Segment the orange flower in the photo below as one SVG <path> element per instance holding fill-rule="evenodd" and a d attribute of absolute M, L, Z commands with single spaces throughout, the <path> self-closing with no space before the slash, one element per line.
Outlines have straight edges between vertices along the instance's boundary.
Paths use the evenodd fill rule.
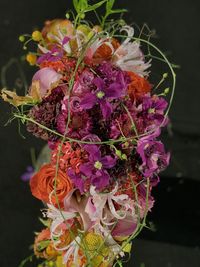
<path fill-rule="evenodd" d="M 139 97 L 151 91 L 152 86 L 148 81 L 148 80 L 143 77 L 140 76 L 132 72 L 127 72 L 130 78 L 131 78 L 131 82 L 128 87 L 128 92 L 131 99 L 134 100 L 134 99 Z"/>
<path fill-rule="evenodd" d="M 50 202 L 49 197 L 49 196 L 52 192 L 51 200 L 53 204 L 57 206 L 57 200 L 62 207 L 63 203 L 63 201 L 68 192 L 72 190 L 73 187 L 71 182 L 69 178 L 64 172 L 59 169 L 57 173 L 57 178 L 56 175 L 56 167 L 51 165 L 52 164 L 47 164 L 42 166 L 40 170 L 31 178 L 30 183 L 31 191 L 34 196 L 39 199 L 43 201 L 48 203 Z M 56 188 L 56 194 L 52 193 L 55 190 L 53 189 Z M 55 183 L 56 183 L 56 187 L 55 187 Z"/>
<path fill-rule="evenodd" d="M 112 54 L 113 52 L 111 48 L 108 44 L 104 43 L 103 43 L 97 50 L 94 55 L 94 59 L 98 59 L 103 60 L 101 59 L 109 60 L 112 56 Z M 120 45 L 119 42 L 117 40 L 113 38 L 111 43 L 115 51 L 119 46 Z"/>

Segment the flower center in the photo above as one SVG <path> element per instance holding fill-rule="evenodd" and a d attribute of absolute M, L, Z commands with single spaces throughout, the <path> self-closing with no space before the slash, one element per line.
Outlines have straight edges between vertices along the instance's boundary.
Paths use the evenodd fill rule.
<path fill-rule="evenodd" d="M 149 114 L 155 113 L 155 108 L 150 108 L 148 111 Z"/>
<path fill-rule="evenodd" d="M 102 99 L 105 95 L 106 94 L 102 91 L 100 91 L 95 95 L 100 99 Z"/>
<path fill-rule="evenodd" d="M 102 168 L 102 163 L 100 161 L 96 161 L 94 165 L 95 168 L 101 170 Z"/>

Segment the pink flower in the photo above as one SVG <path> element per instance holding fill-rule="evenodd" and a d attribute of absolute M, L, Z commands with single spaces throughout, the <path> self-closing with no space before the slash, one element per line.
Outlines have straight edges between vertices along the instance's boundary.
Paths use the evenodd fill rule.
<path fill-rule="evenodd" d="M 51 89 L 55 88 L 58 84 L 62 76 L 62 75 L 58 73 L 54 70 L 50 68 L 46 67 L 45 67 L 36 72 L 34 76 L 33 77 L 32 82 L 37 81 L 39 81 L 40 87 L 40 91 L 41 97 L 43 97 L 47 95 L 51 90 Z"/>

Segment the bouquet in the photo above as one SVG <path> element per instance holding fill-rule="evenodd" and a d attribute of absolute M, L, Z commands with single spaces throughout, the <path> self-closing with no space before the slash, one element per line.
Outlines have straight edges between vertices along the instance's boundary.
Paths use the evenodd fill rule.
<path fill-rule="evenodd" d="M 26 50 L 30 41 L 35 42 L 35 52 L 29 52 L 26 57 L 27 61 L 39 69 L 34 75 L 29 89 L 24 96 L 19 96 L 16 92 L 5 89 L 1 90 L 1 97 L 14 106 L 13 116 L 27 126 L 27 131 L 48 143 L 48 159 L 39 167 L 34 170 L 29 169 L 23 178 L 30 181 L 32 195 L 44 203 L 42 222 L 45 228 L 36 235 L 33 247 L 35 256 L 41 259 L 40 267 L 96 266 L 103 267 L 122 265 L 123 260 L 130 254 L 132 240 L 137 237 L 143 227 L 147 227 L 146 216 L 153 206 L 154 200 L 151 191 L 159 181 L 158 175 L 169 164 L 170 154 L 166 152 L 163 144 L 159 139 L 160 129 L 168 124 L 167 116 L 171 105 L 175 86 L 175 75 L 172 65 L 161 51 L 147 39 L 135 35 L 134 28 L 128 25 L 121 19 L 110 19 L 110 15 L 127 11 L 113 8 L 115 0 L 104 0 L 92 5 L 86 0 L 73 0 L 76 13 L 70 11 L 66 15 L 66 19 L 58 19 L 47 21 L 41 31 L 35 30 L 31 36 L 23 35 L 19 38 Z M 170 92 L 169 88 L 158 94 L 157 90 L 168 76 L 165 72 L 156 86 L 151 83 L 149 78 L 151 65 L 154 58 L 167 64 L 172 74 L 173 82 L 169 104 L 165 97 Z M 95 26 L 84 18 L 90 11 L 96 14 L 99 24 Z M 105 4 L 105 16 L 100 17 L 96 10 Z M 152 48 L 158 55 L 152 55 Z M 141 50 L 143 46 L 147 53 Z"/>

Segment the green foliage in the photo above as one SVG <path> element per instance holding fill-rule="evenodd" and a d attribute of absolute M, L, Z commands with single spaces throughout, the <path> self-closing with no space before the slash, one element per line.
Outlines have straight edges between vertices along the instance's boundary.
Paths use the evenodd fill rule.
<path fill-rule="evenodd" d="M 98 3 L 91 5 L 88 3 L 88 0 L 73 0 L 73 4 L 75 9 L 77 13 L 76 19 L 75 20 L 75 24 L 79 23 L 80 21 L 80 19 L 84 18 L 85 14 L 85 13 L 93 11 L 95 12 L 96 10 L 97 9 L 103 5 L 103 4 L 107 2 L 107 0 L 103 0 L 98 2 Z"/>
<path fill-rule="evenodd" d="M 104 27 L 106 20 L 110 15 L 119 13 L 123 13 L 127 11 L 126 9 L 113 9 L 113 8 L 115 1 L 116 0 L 102 0 L 95 4 L 89 4 L 89 1 L 87 0 L 73 0 L 73 2 L 74 8 L 77 13 L 76 19 L 75 20 L 75 24 L 80 23 L 80 20 L 84 18 L 85 14 L 85 13 L 90 12 L 92 11 L 96 13 L 96 9 L 97 9 L 103 5 L 105 2 L 106 4 L 105 6 L 106 10 L 105 14 L 106 15 L 102 16 L 101 26 Z"/>
<path fill-rule="evenodd" d="M 104 16 L 102 18 L 102 25 L 100 26 L 104 27 L 106 21 L 109 16 L 113 14 L 128 12 L 127 11 L 126 9 L 113 9 L 113 8 L 115 1 L 116 0 L 107 0 L 106 5 L 106 12 Z"/>

